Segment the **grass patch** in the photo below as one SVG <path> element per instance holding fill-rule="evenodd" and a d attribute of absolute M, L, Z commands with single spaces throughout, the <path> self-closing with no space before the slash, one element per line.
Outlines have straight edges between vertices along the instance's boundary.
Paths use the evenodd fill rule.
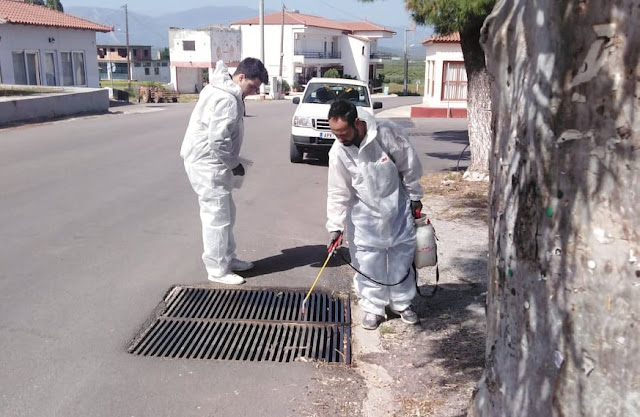
<path fill-rule="evenodd" d="M 26 89 L 16 88 L 0 88 L 0 97 L 19 96 L 26 96 L 42 94 L 48 93 L 61 92 L 57 90 L 50 90 L 38 88 L 30 88 Z"/>
<path fill-rule="evenodd" d="M 405 398 L 401 400 L 401 410 L 394 413 L 393 417 L 405 417 L 416 416 L 414 417 L 434 416 L 434 412 L 442 407 L 445 403 L 443 399 L 421 399 Z"/>
<path fill-rule="evenodd" d="M 385 325 L 381 325 L 379 329 L 379 331 L 381 335 L 394 334 L 396 333 L 396 331 L 393 327 Z"/>
<path fill-rule="evenodd" d="M 424 192 L 424 204 L 428 215 L 436 215 L 447 220 L 457 220 L 468 217 L 488 221 L 488 191 L 489 183 L 485 181 L 467 181 L 462 179 L 462 172 L 447 171 L 424 175 L 420 181 Z"/>

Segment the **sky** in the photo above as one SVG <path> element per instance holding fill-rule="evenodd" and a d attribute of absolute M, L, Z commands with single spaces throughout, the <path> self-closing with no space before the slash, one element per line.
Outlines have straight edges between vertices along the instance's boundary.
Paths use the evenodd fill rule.
<path fill-rule="evenodd" d="M 283 3 L 288 10 L 296 9 L 303 13 L 316 15 L 336 20 L 367 20 L 384 26 L 409 28 L 411 21 L 410 14 L 404 8 L 405 0 L 376 0 L 372 3 L 363 3 L 357 0 L 287 0 L 283 1 L 271 0 L 263 0 L 265 12 L 280 10 Z M 152 15 L 160 15 L 188 9 L 209 6 L 246 6 L 258 10 L 260 2 L 259 0 L 126 0 L 119 1 L 108 0 L 61 0 L 63 6 L 77 6 L 115 8 L 127 4 L 129 10 Z M 411 38 L 411 32 L 408 33 L 408 41 L 412 43 L 416 40 Z"/>

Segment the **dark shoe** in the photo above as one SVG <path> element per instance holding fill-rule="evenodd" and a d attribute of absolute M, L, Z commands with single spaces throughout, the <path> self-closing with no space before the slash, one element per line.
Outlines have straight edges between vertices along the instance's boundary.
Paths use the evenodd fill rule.
<path fill-rule="evenodd" d="M 400 315 L 401 319 L 404 323 L 411 324 L 417 324 L 419 323 L 419 319 L 417 315 L 411 308 L 408 308 L 401 312 L 397 312 L 393 311 L 397 314 Z"/>
<path fill-rule="evenodd" d="M 362 326 L 363 328 L 368 330 L 372 330 L 376 329 L 379 325 L 383 318 L 384 317 L 371 313 L 367 312 L 364 317 L 362 322 Z"/>

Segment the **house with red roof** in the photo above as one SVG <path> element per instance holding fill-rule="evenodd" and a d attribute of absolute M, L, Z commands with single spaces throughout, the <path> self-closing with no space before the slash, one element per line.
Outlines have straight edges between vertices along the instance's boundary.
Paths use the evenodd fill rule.
<path fill-rule="evenodd" d="M 411 108 L 411 117 L 454 117 L 467 118 L 467 76 L 460 41 L 459 32 L 445 35 L 434 35 L 421 42 L 426 48 L 424 96 L 422 104 Z"/>
<path fill-rule="evenodd" d="M 21 0 L 0 0 L 0 83 L 26 85 L 99 87 L 98 66 L 96 52 L 96 32 L 113 32 L 113 27 L 93 22 L 41 6 L 25 3 Z"/>
<path fill-rule="evenodd" d="M 377 78 L 375 60 L 389 54 L 378 54 L 378 39 L 389 38 L 395 35 L 395 31 L 367 21 L 343 22 L 297 12 L 299 11 L 283 11 L 264 15 L 264 62 L 271 78 L 281 75 L 291 86 L 293 83 L 304 84 L 313 77 L 322 76 L 329 68 L 335 68 L 343 76 L 347 75 L 366 82 Z M 252 57 L 260 58 L 260 32 L 259 17 L 232 22 L 230 26 L 241 31 L 241 58 Z"/>

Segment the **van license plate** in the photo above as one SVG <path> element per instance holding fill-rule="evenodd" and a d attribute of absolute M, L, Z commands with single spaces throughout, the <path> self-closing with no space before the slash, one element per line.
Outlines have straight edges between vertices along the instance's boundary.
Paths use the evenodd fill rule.
<path fill-rule="evenodd" d="M 329 132 L 321 132 L 320 134 L 320 138 L 331 139 L 335 139 L 335 135 L 333 133 Z"/>

